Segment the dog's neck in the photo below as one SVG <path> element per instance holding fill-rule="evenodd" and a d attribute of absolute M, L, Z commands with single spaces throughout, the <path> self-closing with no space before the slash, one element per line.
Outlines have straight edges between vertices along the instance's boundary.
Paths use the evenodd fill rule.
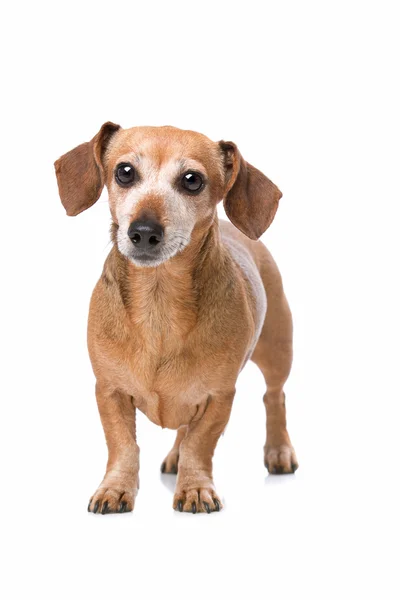
<path fill-rule="evenodd" d="M 221 245 L 218 219 L 216 213 L 207 231 L 194 230 L 191 241 L 182 252 L 156 267 L 138 267 L 121 254 L 114 241 L 114 251 L 118 256 L 119 268 L 115 269 L 114 277 L 117 281 L 127 312 L 132 323 L 143 335 L 151 338 L 154 345 L 165 344 L 168 339 L 176 343 L 183 342 L 191 330 L 195 327 L 198 317 L 198 296 L 206 280 L 213 276 L 221 254 Z"/>

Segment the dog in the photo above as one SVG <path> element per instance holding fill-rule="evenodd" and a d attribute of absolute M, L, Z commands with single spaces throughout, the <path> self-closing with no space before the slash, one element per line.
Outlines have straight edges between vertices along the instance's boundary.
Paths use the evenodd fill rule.
<path fill-rule="evenodd" d="M 113 245 L 91 298 L 88 323 L 88 349 L 96 381 L 96 398 L 108 448 L 108 460 L 104 479 L 90 501 L 87 511 L 102 514 L 132 512 L 139 485 L 139 448 L 136 441 L 135 409 L 142 411 L 154 424 L 177 431 L 176 441 L 161 466 L 161 472 L 178 474 L 172 508 L 179 511 L 212 513 L 224 507 L 213 483 L 212 460 L 216 445 L 228 422 L 234 397 L 237 377 L 249 358 L 257 364 L 268 386 L 264 398 L 267 416 L 267 434 L 263 460 L 270 474 L 293 473 L 299 466 L 287 431 L 284 386 L 292 365 L 292 318 L 278 269 L 268 249 L 258 239 L 273 221 L 282 193 L 264 174 L 244 160 L 234 142 L 213 142 L 202 134 L 170 127 L 137 127 L 126 129 L 107 121 L 91 141 L 84 143 L 59 158 L 55 163 L 60 198 L 68 216 L 76 216 L 97 202 L 105 185 L 108 189 Z M 217 205 L 222 199 L 229 222 L 217 219 Z"/>

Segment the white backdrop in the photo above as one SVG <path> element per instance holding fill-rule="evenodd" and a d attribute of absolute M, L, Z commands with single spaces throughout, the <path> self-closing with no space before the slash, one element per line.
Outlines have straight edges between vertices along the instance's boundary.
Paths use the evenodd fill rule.
<path fill-rule="evenodd" d="M 245 597 L 252 598 L 398 598 L 398 543 L 399 316 L 398 266 L 399 140 L 399 22 L 395 2 L 145 2 L 20 2 L 2 9 L 1 280 L 2 401 L 1 406 L 1 533 L 4 598 L 190 598 Z M 279 264 L 295 321 L 295 361 L 286 389 L 289 431 L 301 466 L 295 476 L 268 476 L 262 462 L 265 426 L 263 377 L 251 363 L 240 376 L 231 422 L 215 453 L 216 484 L 227 506 L 220 514 L 192 516 L 172 512 L 173 477 L 159 475 L 159 466 L 175 436 L 138 416 L 138 439 L 141 450 L 141 486 L 134 514 L 102 516 L 86 513 L 87 502 L 104 474 L 106 448 L 94 396 L 94 381 L 86 349 L 86 323 L 89 298 L 109 248 L 109 217 L 106 194 L 94 207 L 76 218 L 66 218 L 58 197 L 52 162 L 60 155 L 93 136 L 106 119 L 125 126 L 170 124 L 236 142 L 244 157 L 268 175 L 284 191 L 276 219 L 263 238 Z"/>

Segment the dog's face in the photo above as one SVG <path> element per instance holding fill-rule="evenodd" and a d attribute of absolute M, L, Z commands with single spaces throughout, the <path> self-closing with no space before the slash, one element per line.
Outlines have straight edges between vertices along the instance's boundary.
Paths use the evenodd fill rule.
<path fill-rule="evenodd" d="M 140 127 L 127 130 L 118 130 L 111 139 L 103 158 L 112 219 L 118 225 L 117 240 L 119 251 L 138 266 L 156 266 L 182 251 L 190 242 L 194 229 L 207 229 L 211 224 L 217 202 L 222 198 L 224 187 L 224 171 L 220 147 L 201 134 L 168 127 Z"/>
<path fill-rule="evenodd" d="M 223 198 L 226 212 L 231 221 L 250 238 L 257 239 L 273 220 L 281 194 L 276 186 L 259 171 L 244 161 L 234 144 L 230 142 L 213 142 L 201 134 L 169 127 L 138 127 L 125 130 L 111 123 L 106 123 L 89 143 L 83 144 L 61 157 L 55 164 L 61 199 L 69 215 L 75 215 L 92 205 L 99 197 L 104 185 L 108 187 L 110 209 L 116 232 L 116 239 L 120 252 L 137 266 L 157 266 L 182 251 L 189 245 L 195 233 L 204 234 L 213 222 L 217 203 Z"/>

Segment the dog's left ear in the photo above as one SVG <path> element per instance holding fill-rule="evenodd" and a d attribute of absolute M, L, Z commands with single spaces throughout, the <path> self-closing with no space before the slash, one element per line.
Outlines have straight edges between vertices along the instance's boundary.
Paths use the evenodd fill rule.
<path fill-rule="evenodd" d="M 62 156 L 54 163 L 56 172 L 60 198 L 68 216 L 74 216 L 90 207 L 99 199 L 104 185 L 104 173 L 102 159 L 108 143 L 113 134 L 121 127 L 111 122 L 106 122 L 91 141 L 82 144 Z"/>
<path fill-rule="evenodd" d="M 224 207 L 228 217 L 235 226 L 251 239 L 256 240 L 262 235 L 273 221 L 282 194 L 276 185 L 271 182 L 263 173 L 245 161 L 234 143 L 221 141 L 219 145 L 222 152 L 225 175 Z"/>

